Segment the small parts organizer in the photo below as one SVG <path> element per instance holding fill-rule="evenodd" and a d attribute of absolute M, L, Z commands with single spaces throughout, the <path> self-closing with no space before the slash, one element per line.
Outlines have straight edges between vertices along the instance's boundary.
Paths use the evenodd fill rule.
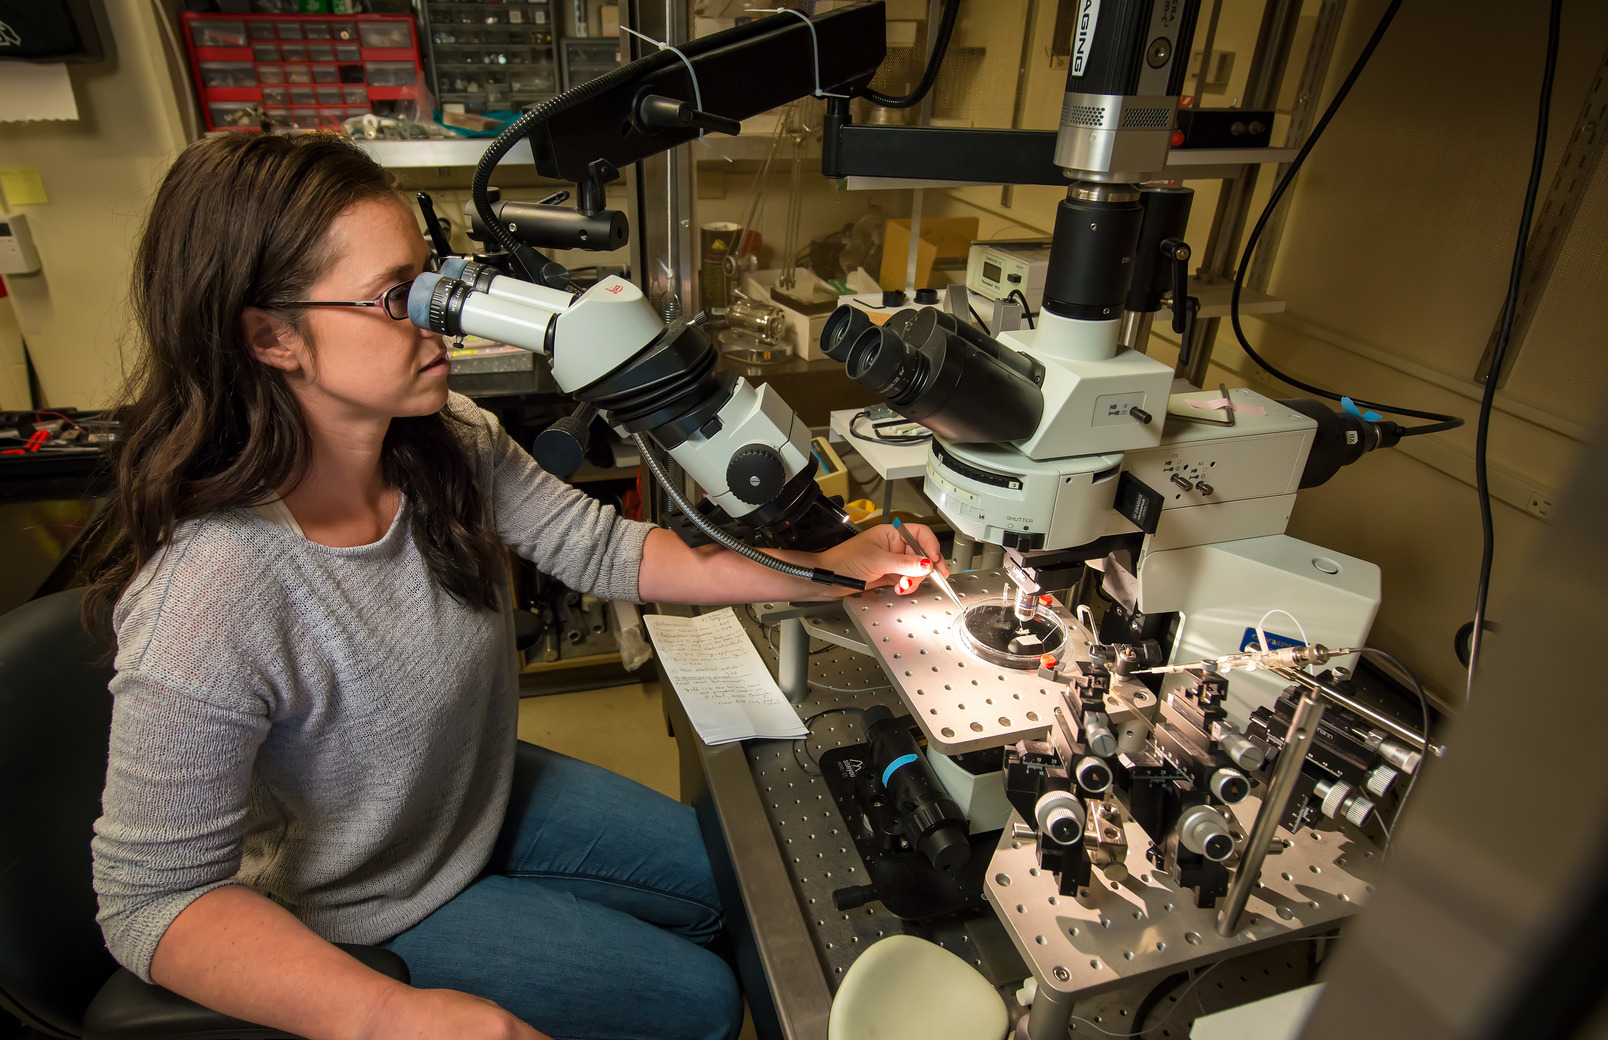
<path fill-rule="evenodd" d="M 406 15 L 227 15 L 184 13 L 183 19 L 188 57 L 208 129 L 257 129 L 265 117 L 275 127 L 337 130 L 346 119 L 369 114 L 392 115 L 401 104 L 417 99 L 423 75 L 413 17 Z"/>

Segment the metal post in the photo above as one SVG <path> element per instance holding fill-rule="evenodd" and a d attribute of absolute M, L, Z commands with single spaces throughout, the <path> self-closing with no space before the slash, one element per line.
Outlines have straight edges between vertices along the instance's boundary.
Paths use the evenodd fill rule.
<path fill-rule="evenodd" d="M 1296 669 L 1272 668 L 1273 672 L 1288 681 L 1298 684 L 1359 715 L 1414 747 L 1438 757 L 1444 753 L 1444 747 L 1430 743 L 1427 734 L 1422 735 L 1335 688 L 1323 683 L 1305 672 Z"/>
<path fill-rule="evenodd" d="M 696 170 L 689 143 L 639 161 L 636 180 L 638 233 L 634 272 L 639 285 L 667 322 L 699 310 L 694 275 L 698 253 L 692 222 Z M 685 4 L 678 0 L 633 0 L 622 13 L 630 14 L 630 26 L 652 38 L 676 46 L 687 43 L 689 20 Z M 639 56 L 651 46 L 632 40 L 632 56 Z"/>
<path fill-rule="evenodd" d="M 1026 1040 L 1066 1040 L 1073 1008 L 1072 998 L 1045 985 L 1041 980 L 1037 985 L 1030 1012 L 1026 1020 L 1027 1024 Z"/>
<path fill-rule="evenodd" d="M 1143 354 L 1147 352 L 1148 340 L 1155 315 L 1154 312 L 1135 312 L 1129 311 L 1124 313 L 1118 342 L 1123 346 Z"/>
<path fill-rule="evenodd" d="M 1241 107 L 1252 109 L 1266 108 L 1275 104 L 1299 19 L 1301 0 L 1270 0 L 1265 9 L 1251 63 Z M 1200 272 L 1209 280 L 1232 279 L 1257 181 L 1259 167 L 1246 164 L 1241 175 L 1226 181 L 1220 194 L 1210 236 L 1203 254 L 1207 259 Z M 1182 345 L 1175 373 L 1196 387 L 1204 386 L 1221 319 L 1213 318 L 1195 322 L 1192 336 Z"/>
<path fill-rule="evenodd" d="M 952 551 L 952 569 L 956 571 L 967 571 L 973 569 L 974 557 L 977 543 L 974 539 L 957 531 L 954 536 Z"/>
<path fill-rule="evenodd" d="M 808 691 L 809 636 L 801 618 L 795 617 L 781 621 L 780 647 L 778 654 L 778 684 L 789 702 L 797 704 L 803 700 Z"/>
<path fill-rule="evenodd" d="M 1235 934 L 1252 890 L 1259 882 L 1262 866 L 1278 826 L 1285 813 L 1296 782 L 1324 711 L 1324 706 L 1316 690 L 1306 689 L 1297 705 L 1267 793 L 1241 856 L 1240 863 L 1219 915 L 1217 929 L 1220 935 L 1227 937 Z"/>

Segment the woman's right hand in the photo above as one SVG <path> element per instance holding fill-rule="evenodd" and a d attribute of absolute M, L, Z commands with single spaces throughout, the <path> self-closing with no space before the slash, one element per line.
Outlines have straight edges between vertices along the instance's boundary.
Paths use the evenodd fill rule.
<path fill-rule="evenodd" d="M 551 1040 L 547 1035 L 536 1030 L 490 1000 L 450 989 L 420 989 L 398 986 L 369 1015 L 361 1040 L 512 1040 Z"/>

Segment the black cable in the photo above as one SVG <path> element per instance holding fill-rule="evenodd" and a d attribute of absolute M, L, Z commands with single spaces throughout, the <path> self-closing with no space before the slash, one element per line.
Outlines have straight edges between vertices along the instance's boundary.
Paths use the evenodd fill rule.
<path fill-rule="evenodd" d="M 1368 41 L 1312 132 L 1273 191 L 1246 243 L 1232 285 L 1230 317 L 1233 331 L 1241 347 L 1254 363 L 1278 379 L 1305 392 L 1330 400 L 1341 401 L 1342 395 L 1309 384 L 1284 373 L 1258 354 L 1249 343 L 1241 324 L 1240 305 L 1244 282 L 1255 247 L 1282 197 L 1362 72 L 1400 7 L 1402 0 L 1392 0 Z M 1433 420 L 1434 424 L 1405 428 L 1400 431 L 1402 437 L 1445 431 L 1464 425 L 1464 420 L 1456 416 L 1352 398 L 1358 406 L 1395 414 Z"/>
<path fill-rule="evenodd" d="M 1521 215 L 1507 293 L 1496 343 L 1492 353 L 1478 415 L 1475 448 L 1476 486 L 1480 509 L 1483 543 L 1471 636 L 1466 696 L 1471 697 L 1481 647 L 1494 552 L 1494 531 L 1487 471 L 1487 446 L 1491 414 L 1504 358 L 1509 344 L 1527 245 L 1545 154 L 1549 112 L 1561 26 L 1561 0 L 1551 0 L 1547 48 L 1539 100 L 1536 135 L 1531 168 Z"/>
<path fill-rule="evenodd" d="M 1015 300 L 1019 302 L 1022 308 L 1024 322 L 1025 320 L 1030 330 L 1035 327 L 1030 306 L 1027 299 L 1020 289 L 1012 289 L 1005 299 L 1010 300 Z"/>
<path fill-rule="evenodd" d="M 933 85 L 948 47 L 960 5 L 960 0 L 946 0 L 932 50 L 921 80 L 913 92 L 902 97 L 891 97 L 880 93 L 868 87 L 858 89 L 856 93 L 882 107 L 898 109 L 912 107 L 921 102 Z"/>
<path fill-rule="evenodd" d="M 863 712 L 865 708 L 857 706 L 842 706 L 823 710 L 814 714 L 803 720 L 806 731 L 805 737 L 794 738 L 793 751 L 796 762 L 807 776 L 818 777 L 823 775 L 819 767 L 819 761 L 808 752 L 808 741 L 812 735 L 811 728 L 814 722 L 823 717 L 833 714 L 855 712 Z M 805 749 L 806 755 L 815 766 L 815 771 L 811 772 L 797 756 L 801 746 Z"/>
<path fill-rule="evenodd" d="M 993 336 L 987 325 L 972 305 L 968 302 L 967 306 L 974 320 L 981 330 L 987 335 Z"/>
<path fill-rule="evenodd" d="M 492 141 L 476 166 L 471 187 L 472 201 L 481 220 L 497 243 L 507 250 L 532 283 L 544 284 L 536 271 L 529 270 L 528 260 L 541 255 L 518 241 L 494 215 L 487 194 L 491 173 L 514 145 L 552 117 L 596 96 L 655 70 L 686 61 L 683 52 L 665 48 L 643 56 L 551 98 L 510 122 Z M 698 38 L 694 46 L 700 54 L 777 29 L 797 25 L 797 19 L 781 14 L 774 14 L 766 18 Z"/>
<path fill-rule="evenodd" d="M 857 440 L 890 445 L 910 445 L 926 443 L 932 439 L 932 434 L 929 430 L 918 433 L 886 435 L 881 432 L 882 427 L 910 425 L 908 421 L 900 420 L 872 423 L 872 433 L 868 436 L 857 429 L 858 421 L 869 420 L 868 410 L 861 410 L 851 417 L 849 424 L 849 434 Z"/>

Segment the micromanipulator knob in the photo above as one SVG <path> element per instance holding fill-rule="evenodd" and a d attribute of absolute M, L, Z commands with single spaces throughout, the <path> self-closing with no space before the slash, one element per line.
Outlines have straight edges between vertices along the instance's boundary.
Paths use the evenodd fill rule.
<path fill-rule="evenodd" d="M 1367 797 L 1344 782 L 1329 780 L 1320 780 L 1314 786 L 1314 795 L 1321 800 L 1321 810 L 1325 816 L 1337 820 L 1343 819 L 1356 827 L 1363 827 L 1371 817 L 1375 807 Z"/>
<path fill-rule="evenodd" d="M 1207 784 L 1213 795 L 1225 804 L 1236 804 L 1241 801 L 1248 795 L 1250 788 L 1249 780 L 1235 768 L 1218 768 L 1211 775 Z"/>
<path fill-rule="evenodd" d="M 1378 753 L 1383 760 L 1402 772 L 1414 773 L 1420 764 L 1422 756 L 1420 752 L 1388 739 L 1381 742 L 1378 747 Z"/>
<path fill-rule="evenodd" d="M 1116 739 L 1110 727 L 1108 718 L 1103 712 L 1087 712 L 1083 718 L 1084 737 L 1089 750 L 1095 755 L 1103 758 L 1115 754 L 1117 750 Z"/>
<path fill-rule="evenodd" d="M 1086 819 L 1086 811 L 1082 802 L 1076 795 L 1066 791 L 1049 791 L 1040 797 L 1035 806 L 1035 817 L 1040 833 L 1049 835 L 1051 839 L 1062 845 L 1072 845 L 1082 840 Z"/>
<path fill-rule="evenodd" d="M 1108 764 L 1101 759 L 1093 756 L 1085 756 L 1074 763 L 1073 774 L 1080 788 L 1089 795 L 1100 795 L 1109 790 L 1113 781 L 1112 772 Z"/>
<path fill-rule="evenodd" d="M 1266 759 L 1266 752 L 1261 744 L 1238 732 L 1229 732 L 1220 737 L 1219 742 L 1225 752 L 1234 763 L 1243 769 L 1253 771 L 1260 769 Z"/>
<path fill-rule="evenodd" d="M 1375 797 L 1383 797 L 1391 790 L 1400 774 L 1390 766 L 1381 764 L 1371 768 L 1365 776 L 1365 786 L 1369 794 Z"/>
<path fill-rule="evenodd" d="M 1186 811 L 1178 822 L 1179 839 L 1185 848 L 1215 862 L 1226 860 L 1234 852 L 1234 840 L 1227 823 L 1220 813 L 1206 805 L 1197 805 Z"/>

